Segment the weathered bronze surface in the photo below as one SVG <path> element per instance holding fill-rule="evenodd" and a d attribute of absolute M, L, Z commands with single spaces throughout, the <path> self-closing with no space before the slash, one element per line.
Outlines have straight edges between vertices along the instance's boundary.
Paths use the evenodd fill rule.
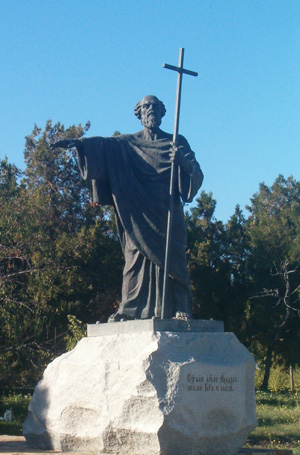
<path fill-rule="evenodd" d="M 125 263 L 123 274 L 122 299 L 118 312 L 110 318 L 111 322 L 126 319 L 144 319 L 161 316 L 166 237 L 169 205 L 169 193 L 172 162 L 174 164 L 173 222 L 167 287 L 168 289 L 164 318 L 179 317 L 191 317 L 192 300 L 189 276 L 187 268 L 185 251 L 186 243 L 186 232 L 182 202 L 191 202 L 202 184 L 203 174 L 187 141 L 183 136 L 179 135 L 177 145 L 173 144 L 172 135 L 160 130 L 160 123 L 166 111 L 164 104 L 156 97 L 151 95 L 143 98 L 135 107 L 135 114 L 141 121 L 144 128 L 137 133 L 106 138 L 98 137 L 59 141 L 51 146 L 65 148 L 76 147 L 79 165 L 82 177 L 93 181 L 94 201 L 104 205 L 108 204 L 114 206 L 121 245 L 124 253 Z"/>

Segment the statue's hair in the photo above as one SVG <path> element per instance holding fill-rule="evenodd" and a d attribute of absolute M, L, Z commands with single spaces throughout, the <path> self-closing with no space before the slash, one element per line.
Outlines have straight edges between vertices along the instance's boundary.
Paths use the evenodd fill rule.
<path fill-rule="evenodd" d="M 141 119 L 141 110 L 142 102 L 145 97 L 137 103 L 135 107 L 134 112 L 135 116 L 139 119 Z M 160 105 L 162 117 L 166 114 L 166 109 L 164 103 L 156 97 L 154 95 L 153 98 L 156 98 L 158 101 Z"/>

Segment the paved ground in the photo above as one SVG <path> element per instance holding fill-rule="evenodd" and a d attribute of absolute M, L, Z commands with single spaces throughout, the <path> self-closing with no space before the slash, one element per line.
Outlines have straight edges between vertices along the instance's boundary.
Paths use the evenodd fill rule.
<path fill-rule="evenodd" d="M 0 435 L 0 453 L 4 453 L 7 455 L 20 455 L 24 454 L 29 455 L 47 455 L 60 454 L 63 452 L 55 451 L 44 451 L 29 449 L 27 447 L 25 439 L 23 436 L 10 436 Z M 239 455 L 292 455 L 292 450 L 284 450 L 248 449 L 243 449 L 239 453 Z M 68 452 L 68 455 L 88 455 L 80 453 Z"/>
<path fill-rule="evenodd" d="M 58 453 L 60 452 L 51 451 L 47 451 L 43 452 L 36 450 L 28 449 L 26 443 L 25 438 L 22 436 L 10 436 L 0 435 L 0 453 L 13 454 L 20 454 L 24 453 L 28 455 L 29 454 L 38 454 L 42 455 L 47 454 L 53 454 Z"/>
<path fill-rule="evenodd" d="M 27 448 L 26 442 L 24 436 L 12 436 L 0 435 L 0 453 L 4 453 L 7 455 L 19 455 L 23 454 L 30 455 L 30 454 L 35 455 L 49 455 L 60 454 L 63 452 L 55 451 L 50 451 L 52 450 L 47 451 L 35 450 Z M 68 452 L 68 455 L 83 455 L 80 453 Z"/>

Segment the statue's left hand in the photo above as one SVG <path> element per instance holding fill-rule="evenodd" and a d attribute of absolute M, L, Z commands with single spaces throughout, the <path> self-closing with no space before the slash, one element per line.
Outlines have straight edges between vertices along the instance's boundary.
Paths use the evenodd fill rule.
<path fill-rule="evenodd" d="M 79 149 L 81 145 L 81 141 L 78 139 L 64 139 L 66 140 L 61 140 L 56 142 L 56 143 L 51 144 L 50 147 L 51 149 L 60 148 L 64 148 L 64 149 L 76 147 L 78 149 Z"/>
<path fill-rule="evenodd" d="M 180 166 L 189 172 L 190 171 L 191 165 L 190 160 L 185 157 L 184 151 L 184 147 L 182 146 L 177 146 L 173 143 L 171 143 L 171 148 L 169 153 L 170 161 L 175 163 L 176 165 Z"/>

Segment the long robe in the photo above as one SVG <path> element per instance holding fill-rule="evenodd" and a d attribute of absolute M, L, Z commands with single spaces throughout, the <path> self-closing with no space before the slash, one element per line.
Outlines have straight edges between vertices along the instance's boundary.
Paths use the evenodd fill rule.
<path fill-rule="evenodd" d="M 109 138 L 95 137 L 82 139 L 82 146 L 79 151 L 79 165 L 83 178 L 93 180 L 94 201 L 103 204 L 114 205 L 120 240 L 125 258 L 125 265 L 123 273 L 122 299 L 118 313 L 132 319 L 137 318 L 149 318 L 161 315 L 161 308 L 168 208 L 171 164 L 169 158 L 171 135 L 161 132 L 164 138 L 153 141 L 142 139 L 142 134 L 124 135 Z M 173 220 L 170 254 L 170 261 L 166 310 L 166 317 L 173 317 L 178 310 L 191 314 L 192 301 L 189 274 L 187 268 L 185 249 L 186 245 L 186 232 L 182 202 L 191 202 L 202 183 L 203 175 L 193 153 L 184 137 L 179 135 L 178 145 L 184 145 L 184 155 L 192 162 L 190 173 L 176 166 Z"/>

